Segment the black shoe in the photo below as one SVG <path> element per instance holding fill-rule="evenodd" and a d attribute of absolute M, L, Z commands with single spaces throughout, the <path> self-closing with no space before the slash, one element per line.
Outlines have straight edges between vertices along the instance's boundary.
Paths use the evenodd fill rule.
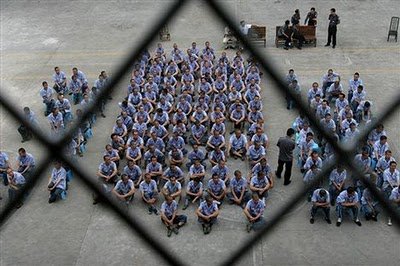
<path fill-rule="evenodd" d="M 249 222 L 246 226 L 246 230 L 249 234 L 252 228 L 252 224 L 250 223 Z"/>
<path fill-rule="evenodd" d="M 281 176 L 277 174 L 277 171 L 275 171 L 275 176 L 280 179 L 281 179 Z"/>
<path fill-rule="evenodd" d="M 331 46 L 330 45 L 330 44 L 326 44 L 325 47 Z"/>
<path fill-rule="evenodd" d="M 328 224 L 331 224 L 332 223 L 330 219 L 328 218 L 325 219 Z"/>
<path fill-rule="evenodd" d="M 290 180 L 286 182 L 284 182 L 284 186 L 286 186 L 290 184 L 291 182 L 291 180 Z"/>
<path fill-rule="evenodd" d="M 303 47 L 297 46 L 297 49 L 301 50 L 302 48 Z"/>
<path fill-rule="evenodd" d="M 205 224 L 202 224 L 203 233 L 205 234 L 209 233 L 207 231 L 207 228 Z"/>
<path fill-rule="evenodd" d="M 98 201 L 97 200 L 93 200 L 92 204 L 94 205 L 98 204 Z"/>
<path fill-rule="evenodd" d="M 153 212 L 152 207 L 148 207 L 148 213 L 150 216 Z"/>
<path fill-rule="evenodd" d="M 157 209 L 158 208 L 153 207 L 152 210 L 155 215 L 159 215 L 159 213 Z"/>
<path fill-rule="evenodd" d="M 333 48 L 334 49 L 335 49 L 335 45 L 331 47 Z"/>
<path fill-rule="evenodd" d="M 366 215 L 365 217 L 366 221 L 368 221 L 372 218 L 371 217 L 370 215 Z"/>
<path fill-rule="evenodd" d="M 177 236 L 179 233 L 179 229 L 176 227 L 175 226 L 172 230 L 174 234 L 175 233 Z"/>
<path fill-rule="evenodd" d="M 376 222 L 378 221 L 377 216 L 372 216 L 371 219 Z"/>
<path fill-rule="evenodd" d="M 340 227 L 341 223 L 342 222 L 337 221 L 336 224 L 337 227 Z"/>
<path fill-rule="evenodd" d="M 101 117 L 105 118 L 107 117 L 103 114 L 105 113 L 101 113 Z"/>
<path fill-rule="evenodd" d="M 182 209 L 182 210 L 186 210 L 188 208 L 188 204 L 185 204 Z"/>
<path fill-rule="evenodd" d="M 357 221 L 353 221 L 359 226 L 362 226 L 361 222 L 359 220 L 355 220 Z"/>
<path fill-rule="evenodd" d="M 285 50 L 289 50 L 289 47 L 285 46 L 284 47 Z"/>
<path fill-rule="evenodd" d="M 172 233 L 172 231 L 168 226 L 167 231 L 167 237 L 171 237 Z"/>
<path fill-rule="evenodd" d="M 16 205 L 16 209 L 18 209 L 22 207 L 23 203 L 21 202 Z"/>
<path fill-rule="evenodd" d="M 315 221 L 313 217 L 310 218 L 310 223 L 313 224 L 314 224 L 314 220 Z"/>

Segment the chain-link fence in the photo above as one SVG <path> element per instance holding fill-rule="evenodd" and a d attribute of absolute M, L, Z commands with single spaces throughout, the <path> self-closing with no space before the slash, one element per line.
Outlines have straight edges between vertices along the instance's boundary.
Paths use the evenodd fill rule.
<path fill-rule="evenodd" d="M 12 117 L 32 131 L 36 139 L 47 148 L 47 156 L 36 169 L 26 184 L 17 194 L 14 201 L 7 203 L 0 216 L 0 225 L 3 225 L 18 202 L 22 199 L 26 192 L 32 189 L 49 164 L 56 158 L 62 161 L 89 187 L 96 193 L 102 196 L 104 200 L 118 216 L 128 224 L 132 230 L 152 248 L 156 254 L 160 255 L 165 261 L 172 265 L 183 265 L 187 264 L 173 254 L 164 246 L 154 239 L 149 232 L 150 230 L 140 223 L 119 204 L 113 197 L 104 193 L 100 186 L 86 172 L 75 165 L 70 158 L 59 152 L 63 149 L 74 134 L 80 124 L 87 120 L 91 114 L 96 112 L 98 104 L 107 98 L 114 90 L 116 86 L 140 55 L 152 42 L 159 32 L 172 18 L 177 13 L 184 7 L 188 0 L 179 0 L 170 5 L 163 18 L 160 19 L 142 40 L 138 48 L 131 52 L 117 70 L 104 90 L 100 92 L 93 102 L 86 110 L 81 118 L 59 139 L 55 141 L 50 139 L 38 129 L 27 122 L 20 111 L 16 109 L 11 100 L 3 94 L 0 95 L 0 103 Z M 217 1 L 205 0 L 214 15 L 218 18 L 233 31 L 247 52 L 258 61 L 261 67 L 276 84 L 275 88 L 283 95 L 288 95 L 293 98 L 299 111 L 305 115 L 313 126 L 335 150 L 335 159 L 329 162 L 316 177 L 313 182 L 297 192 L 267 223 L 261 232 L 241 244 L 231 255 L 223 261 L 221 265 L 231 265 L 238 261 L 253 246 L 268 235 L 277 224 L 285 218 L 284 214 L 293 209 L 309 190 L 322 181 L 338 163 L 347 167 L 363 184 L 379 202 L 383 208 L 392 218 L 396 226 L 400 229 L 400 217 L 388 201 L 376 187 L 354 163 L 352 159 L 357 149 L 357 143 L 364 140 L 373 129 L 392 115 L 400 105 L 400 94 L 396 95 L 391 103 L 371 122 L 359 134 L 351 147 L 346 147 L 336 141 L 335 137 L 325 129 L 315 115 L 304 102 L 285 85 L 280 74 L 275 71 L 271 63 L 256 49 L 251 44 L 241 32 L 233 19 Z"/>

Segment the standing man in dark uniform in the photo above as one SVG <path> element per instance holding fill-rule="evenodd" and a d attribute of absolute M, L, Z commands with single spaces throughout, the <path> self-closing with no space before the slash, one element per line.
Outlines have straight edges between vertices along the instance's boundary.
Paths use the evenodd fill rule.
<path fill-rule="evenodd" d="M 317 24 L 317 14 L 318 16 L 317 12 L 316 12 L 314 7 L 312 7 L 308 13 L 305 20 L 304 24 L 310 26 L 316 26 Z"/>
<path fill-rule="evenodd" d="M 324 46 L 330 46 L 332 39 L 332 48 L 335 48 L 336 44 L 336 41 L 337 25 L 341 23 L 340 22 L 339 16 L 336 13 L 336 12 L 335 8 L 331 8 L 331 12 L 328 18 L 329 20 L 328 33 L 328 37 L 327 44 Z"/>
<path fill-rule="evenodd" d="M 293 139 L 293 135 L 294 137 L 295 133 L 294 129 L 290 128 L 287 131 L 286 136 L 279 139 L 277 145 L 279 148 L 278 167 L 276 172 L 275 173 L 277 178 L 281 178 L 281 174 L 283 170 L 283 166 L 285 165 L 284 181 L 285 186 L 290 184 L 291 182 L 290 177 L 291 179 L 291 173 L 293 162 L 293 151 L 295 148 L 295 142 Z"/>

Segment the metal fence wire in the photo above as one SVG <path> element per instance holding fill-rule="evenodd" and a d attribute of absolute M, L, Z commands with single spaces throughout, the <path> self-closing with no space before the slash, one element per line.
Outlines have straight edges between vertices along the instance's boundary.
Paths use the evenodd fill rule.
<path fill-rule="evenodd" d="M 31 177 L 12 202 L 8 202 L 0 215 L 0 226 L 4 225 L 8 217 L 12 214 L 12 210 L 21 199 L 26 192 L 33 188 L 44 171 L 54 158 L 61 160 L 92 190 L 102 196 L 106 204 L 123 220 L 129 225 L 130 229 L 170 265 L 187 265 L 179 257 L 171 253 L 169 249 L 156 240 L 145 226 L 137 222 L 134 216 L 126 212 L 116 200 L 109 195 L 104 193 L 100 186 L 85 171 L 74 164 L 69 158 L 59 151 L 64 148 L 81 123 L 88 119 L 90 114 L 96 112 L 98 104 L 114 91 L 115 87 L 120 81 L 140 55 L 153 41 L 161 30 L 190 0 L 178 0 L 171 4 L 166 11 L 164 16 L 151 28 L 141 41 L 139 46 L 131 52 L 125 61 L 121 63 L 119 67 L 104 90 L 103 89 L 86 110 L 83 115 L 61 138 L 56 141 L 51 140 L 37 128 L 32 126 L 27 122 L 20 111 L 12 104 L 12 100 L 5 96 L 4 93 L 0 94 L 0 103 L 12 117 L 32 131 L 38 141 L 46 147 L 48 154 L 42 162 L 35 170 Z M 222 24 L 227 25 L 237 37 L 247 52 L 257 60 L 264 72 L 268 74 L 275 83 L 274 87 L 283 95 L 288 94 L 293 98 L 299 111 L 305 114 L 316 130 L 333 146 L 336 155 L 334 160 L 324 166 L 322 170 L 312 183 L 300 190 L 275 214 L 268 221 L 265 227 L 257 235 L 245 241 L 224 260 L 220 265 L 230 265 L 234 264 L 249 251 L 251 247 L 257 244 L 262 238 L 266 237 L 279 222 L 285 219 L 284 214 L 296 207 L 307 191 L 326 177 L 338 162 L 347 167 L 363 184 L 379 202 L 383 208 L 392 218 L 396 227 L 400 230 L 400 217 L 382 194 L 364 175 L 352 160 L 357 148 L 356 143 L 365 139 L 371 130 L 391 116 L 400 107 L 400 93 L 392 98 L 394 99 L 379 116 L 365 127 L 351 147 L 345 147 L 336 141 L 333 135 L 329 133 L 321 126 L 320 122 L 303 101 L 289 89 L 281 79 L 282 75 L 275 71 L 273 66 L 246 38 L 240 31 L 232 16 L 217 1 L 209 0 L 203 0 L 215 16 L 220 19 Z"/>

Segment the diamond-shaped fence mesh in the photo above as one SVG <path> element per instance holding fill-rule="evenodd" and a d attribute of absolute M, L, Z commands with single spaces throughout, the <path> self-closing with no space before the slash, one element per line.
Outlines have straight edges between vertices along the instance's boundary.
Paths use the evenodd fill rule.
<path fill-rule="evenodd" d="M 284 214 L 294 208 L 299 201 L 306 194 L 309 189 L 314 187 L 339 163 L 347 167 L 363 184 L 379 202 L 383 208 L 392 218 L 396 226 L 400 228 L 400 218 L 389 202 L 376 187 L 354 163 L 352 159 L 356 151 L 358 142 L 364 140 L 373 129 L 392 115 L 400 105 L 400 94 L 396 95 L 391 103 L 387 105 L 385 110 L 381 111 L 379 116 L 369 123 L 357 137 L 354 145 L 350 147 L 345 147 L 335 139 L 333 135 L 325 129 L 315 115 L 301 99 L 289 89 L 281 79 L 281 75 L 274 69 L 272 64 L 253 46 L 241 32 L 232 18 L 217 1 L 207 0 L 208 6 L 219 19 L 232 30 L 248 53 L 255 58 L 262 68 L 278 86 L 274 87 L 283 95 L 290 95 L 294 100 L 297 107 L 308 119 L 313 126 L 335 150 L 335 159 L 325 165 L 314 181 L 295 194 L 268 222 L 261 232 L 254 237 L 242 243 L 238 249 L 234 251 L 230 257 L 226 258 L 222 265 L 232 265 L 260 240 L 268 235 L 275 226 L 285 218 Z M 88 119 L 91 113 L 95 113 L 98 104 L 113 92 L 116 85 L 123 77 L 140 55 L 150 44 L 159 32 L 188 1 L 181 0 L 172 3 L 164 15 L 143 38 L 138 48 L 131 52 L 127 58 L 120 66 L 105 89 L 101 91 L 84 113 L 82 117 L 61 138 L 56 141 L 51 140 L 37 128 L 34 127 L 24 119 L 23 115 L 12 105 L 12 101 L 3 94 L 0 95 L 0 103 L 12 117 L 31 130 L 38 141 L 46 146 L 48 154 L 32 175 L 33 176 L 18 193 L 14 201 L 8 203 L 0 215 L 0 225 L 4 225 L 7 218 L 12 214 L 12 210 L 27 191 L 33 188 L 49 163 L 56 158 L 61 160 L 75 173 L 80 177 L 82 181 L 96 193 L 102 196 L 104 200 L 118 216 L 128 224 L 133 231 L 149 245 L 155 252 L 171 265 L 184 265 L 185 263 L 171 253 L 168 249 L 153 238 L 145 226 L 137 222 L 132 215 L 127 213 L 115 199 L 104 192 L 98 184 L 82 169 L 78 167 L 66 156 L 58 151 L 64 147 L 67 140 L 71 138 L 82 122 Z"/>

